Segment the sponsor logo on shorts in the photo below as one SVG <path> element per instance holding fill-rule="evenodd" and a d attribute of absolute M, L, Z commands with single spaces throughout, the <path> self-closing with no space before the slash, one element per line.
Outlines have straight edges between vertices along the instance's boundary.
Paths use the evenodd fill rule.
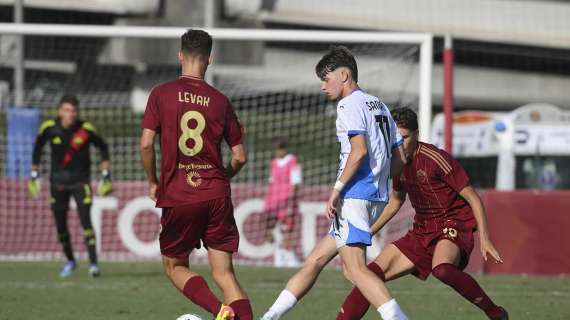
<path fill-rule="evenodd" d="M 446 227 L 443 229 L 443 233 L 445 237 L 446 238 L 453 241 L 454 240 L 457 238 L 458 233 L 456 229 L 450 227 Z"/>
<path fill-rule="evenodd" d="M 198 172 L 194 171 L 187 171 L 186 174 L 186 182 L 192 187 L 197 187 L 201 185 L 202 181 L 202 179 Z"/>

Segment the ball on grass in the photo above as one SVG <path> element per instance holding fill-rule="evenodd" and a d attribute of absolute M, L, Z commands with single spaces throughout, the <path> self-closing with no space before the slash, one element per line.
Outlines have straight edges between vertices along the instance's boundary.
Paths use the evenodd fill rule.
<path fill-rule="evenodd" d="M 203 320 L 200 316 L 193 314 L 184 314 L 177 318 L 176 320 Z"/>

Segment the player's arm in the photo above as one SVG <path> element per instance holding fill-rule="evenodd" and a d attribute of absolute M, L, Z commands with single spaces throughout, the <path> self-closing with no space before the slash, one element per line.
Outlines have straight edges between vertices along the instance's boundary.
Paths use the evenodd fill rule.
<path fill-rule="evenodd" d="M 101 159 L 100 166 L 99 166 L 101 171 L 110 170 L 111 163 L 110 160 L 108 145 L 102 137 L 97 134 L 92 134 L 92 137 L 94 145 L 96 146 L 100 153 Z"/>
<path fill-rule="evenodd" d="M 31 170 L 37 172 L 39 169 L 39 165 L 40 163 L 42 150 L 45 145 L 47 141 L 47 136 L 46 131 L 41 131 L 37 136 L 34 143 L 32 157 L 32 166 Z"/>
<path fill-rule="evenodd" d="M 100 165 L 101 179 L 97 189 L 98 193 L 103 196 L 110 194 L 112 191 L 112 185 L 110 167 L 110 160 L 108 144 L 105 141 L 98 133 L 94 125 L 89 122 L 84 122 L 82 126 L 85 129 L 89 132 L 90 140 L 93 144 L 99 151 L 101 159 Z"/>
<path fill-rule="evenodd" d="M 497 263 L 502 263 L 503 261 L 500 256 L 498 252 L 495 248 L 490 238 L 489 230 L 488 225 L 486 211 L 481 199 L 475 190 L 469 185 L 462 189 L 460 193 L 461 197 L 465 199 L 468 203 L 472 209 L 475 218 L 477 223 L 481 245 L 481 251 L 484 259 L 487 260 L 487 252 L 494 258 Z"/>
<path fill-rule="evenodd" d="M 52 120 L 47 120 L 41 124 L 36 138 L 34 143 L 32 155 L 32 163 L 31 167 L 30 178 L 28 182 L 28 189 L 30 196 L 34 199 L 38 197 L 40 191 L 39 172 L 39 165 L 40 163 L 42 150 L 48 140 L 48 130 L 56 123 Z"/>
<path fill-rule="evenodd" d="M 363 161 L 366 157 L 368 153 L 367 149 L 366 140 L 366 134 L 358 134 L 350 137 L 351 150 L 348 157 L 347 162 L 343 171 L 341 175 L 338 180 L 344 184 L 348 183 L 356 173 L 360 167 Z"/>
<path fill-rule="evenodd" d="M 366 135 L 364 134 L 351 135 L 350 140 L 351 149 L 344 169 L 337 181 L 329 198 L 326 212 L 329 219 L 335 218 L 337 202 L 340 197 L 340 192 L 346 183 L 348 183 L 357 172 L 368 153 L 366 142 Z"/>
<path fill-rule="evenodd" d="M 371 233 L 374 234 L 383 228 L 396 214 L 400 209 L 405 201 L 406 197 L 406 193 L 394 190 L 393 190 L 390 196 L 388 203 L 384 208 L 380 216 L 376 221 L 371 227 Z"/>
<path fill-rule="evenodd" d="M 245 144 L 245 130 L 238 118 L 230 101 L 227 99 L 227 104 L 225 118 L 224 138 L 231 150 L 231 158 L 226 168 L 227 179 L 231 179 L 243 168 L 247 161 L 247 154 Z"/>
<path fill-rule="evenodd" d="M 295 206 L 298 199 L 299 190 L 299 186 L 301 185 L 303 179 L 302 176 L 302 170 L 301 166 L 297 163 L 293 168 L 290 173 L 290 180 L 292 184 L 292 190 L 291 203 L 294 207 Z"/>
<path fill-rule="evenodd" d="M 89 122 L 84 122 L 82 126 L 85 129 L 89 132 L 90 139 L 94 146 L 99 150 L 101 158 L 100 169 L 103 170 L 110 170 L 110 160 L 108 144 L 105 141 L 98 133 L 94 125 Z"/>
<path fill-rule="evenodd" d="M 390 177 L 394 177 L 399 175 L 404 167 L 407 163 L 407 159 L 404 152 L 403 147 L 404 139 L 409 138 L 408 136 L 402 136 L 400 131 L 390 112 L 388 110 L 388 119 L 391 141 L 392 145 L 391 146 L 391 156 Z M 385 106 L 386 110 L 389 109 Z"/>
<path fill-rule="evenodd" d="M 152 200 L 156 201 L 156 191 L 158 183 L 158 179 L 156 173 L 156 163 L 155 158 L 154 143 L 156 132 L 150 129 L 144 128 L 142 132 L 140 143 L 140 152 L 144 170 L 149 184 L 149 195 Z"/>
<path fill-rule="evenodd" d="M 393 148 L 391 159 L 390 173 L 390 177 L 394 177 L 399 175 L 406 164 L 407 162 L 404 152 L 402 144 L 398 145 L 398 146 Z"/>
<path fill-rule="evenodd" d="M 243 168 L 247 161 L 247 155 L 246 150 L 244 144 L 239 144 L 231 147 L 231 158 L 227 166 L 226 170 L 228 179 L 231 179 Z"/>

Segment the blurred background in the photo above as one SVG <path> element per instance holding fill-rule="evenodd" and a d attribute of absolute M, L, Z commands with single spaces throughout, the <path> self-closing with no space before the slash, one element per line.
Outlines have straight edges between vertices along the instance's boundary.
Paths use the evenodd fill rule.
<path fill-rule="evenodd" d="M 214 64 L 209 68 L 207 80 L 230 98 L 247 130 L 249 162 L 233 183 L 233 194 L 242 241 L 236 260 L 243 265 L 275 265 L 276 244 L 267 240 L 265 201 L 277 137 L 287 141 L 287 152 L 295 156 L 303 176 L 297 187 L 298 200 L 291 209 L 299 222 L 294 226 L 291 265 L 296 266 L 310 251 L 316 240 L 328 231 L 328 223 L 322 214 L 328 191 L 335 178 L 338 161 L 334 103 L 321 94 L 313 66 L 332 44 L 345 44 L 357 55 L 361 88 L 381 98 L 391 109 L 408 106 L 420 113 L 422 139 L 450 151 L 468 171 L 472 183 L 481 193 L 488 211 L 492 236 L 506 261 L 504 265 L 486 264 L 475 249 L 469 271 L 490 274 L 569 275 L 570 271 L 570 239 L 565 230 L 570 227 L 570 4 L 566 1 L 547 0 L 398 0 L 319 1 L 297 0 L 24 0 L 0 0 L 0 221 L 0 261 L 60 261 L 62 257 L 49 207 L 48 158 L 46 147 L 42 165 L 43 188 L 39 200 L 30 200 L 26 187 L 30 171 L 32 145 L 41 121 L 54 117 L 59 98 L 65 93 L 77 94 L 81 102 L 80 117 L 93 123 L 110 145 L 114 188 L 112 196 L 94 198 L 92 213 L 100 255 L 103 261 L 136 261 L 160 259 L 157 240 L 160 212 L 146 196 L 146 184 L 138 153 L 140 123 L 150 89 L 157 84 L 177 77 L 180 72 L 176 57 L 180 35 L 186 27 L 206 28 L 214 37 Z M 378 237 L 368 255 L 372 257 L 384 246 L 410 229 L 413 210 L 408 203 Z M 75 250 L 85 257 L 77 214 L 71 211 L 69 218 Z M 106 26 L 118 31 L 116 36 L 97 28 L 84 35 L 71 33 L 77 25 Z M 279 31 L 260 40 L 251 39 L 258 31 L 287 30 L 295 33 L 286 38 Z M 354 32 L 360 34 L 338 34 L 337 41 L 322 40 L 330 32 Z M 205 251 L 199 251 L 190 259 L 203 263 Z M 10 23 L 51 24 L 23 28 Z M 277 240 L 283 237 L 278 227 L 272 232 Z M 53 32 L 53 24 L 70 27 Z M 165 27 L 179 27 L 164 36 Z M 231 27 L 232 35 L 222 33 Z M 98 177 L 95 164 L 92 177 Z"/>

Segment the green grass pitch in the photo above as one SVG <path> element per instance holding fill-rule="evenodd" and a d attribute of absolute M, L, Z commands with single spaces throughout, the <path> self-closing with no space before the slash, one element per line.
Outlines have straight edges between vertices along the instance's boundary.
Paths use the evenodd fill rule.
<path fill-rule="evenodd" d="M 137 319 L 175 319 L 179 315 L 190 312 L 199 314 L 205 319 L 212 319 L 177 292 L 162 273 L 160 262 L 122 263 L 102 263 L 103 276 L 98 279 L 89 279 L 84 262 L 72 278 L 63 280 L 57 278 L 61 263 L 45 262 L 0 262 L 0 320 L 40 319 L 44 320 Z M 562 277 L 550 278 L 534 278 L 507 276 L 486 276 L 477 278 L 495 301 L 508 308 L 513 320 L 570 319 L 570 279 Z M 431 320 L 456 319 L 485 319 L 480 311 L 465 301 L 449 288 L 432 279 L 424 283 L 411 277 L 406 277 L 389 284 L 391 290 L 411 319 Z M 338 270 L 330 269 L 324 271 L 313 290 L 284 319 L 334 319 L 340 303 L 351 287 Z M 251 298 L 256 319 L 270 305 L 294 270 L 243 266 L 237 268 L 238 276 Z M 376 313 L 370 311 L 364 319 L 379 319 Z M 194 269 L 207 276 L 207 267 L 199 266 Z M 208 275 L 207 281 L 214 287 Z"/>

